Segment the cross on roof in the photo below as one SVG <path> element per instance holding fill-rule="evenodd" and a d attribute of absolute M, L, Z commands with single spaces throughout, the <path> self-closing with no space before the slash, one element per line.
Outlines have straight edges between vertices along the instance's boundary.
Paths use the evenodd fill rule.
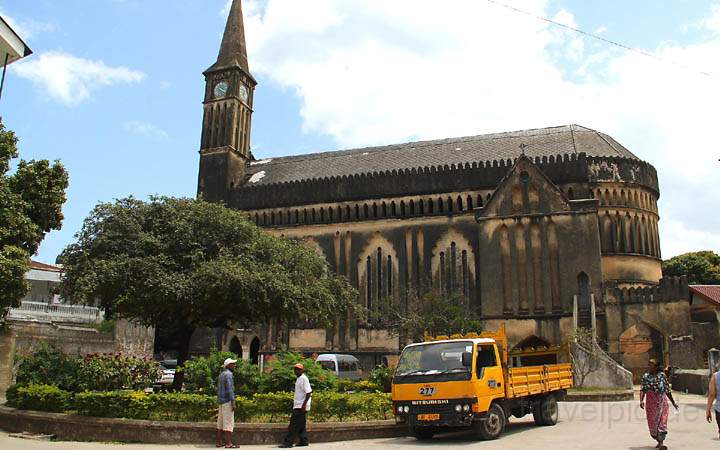
<path fill-rule="evenodd" d="M 525 149 L 529 147 L 530 146 L 524 143 L 521 143 L 519 147 L 521 151 L 521 155 L 524 156 L 526 156 L 525 151 Z"/>

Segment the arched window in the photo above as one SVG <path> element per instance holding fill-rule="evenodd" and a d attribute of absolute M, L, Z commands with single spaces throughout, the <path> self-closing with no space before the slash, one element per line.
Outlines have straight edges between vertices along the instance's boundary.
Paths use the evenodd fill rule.
<path fill-rule="evenodd" d="M 423 199 L 420 199 L 419 202 L 419 213 L 420 215 L 424 215 L 425 213 L 424 203 Z"/>
<path fill-rule="evenodd" d="M 409 203 L 409 214 L 412 216 L 416 215 L 415 214 L 415 205 L 413 200 L 410 200 Z"/>
<path fill-rule="evenodd" d="M 373 217 L 376 218 L 378 217 L 378 207 L 377 203 L 374 202 L 373 205 Z"/>
<path fill-rule="evenodd" d="M 382 215 L 383 217 L 387 217 L 387 206 L 386 202 L 383 202 L 382 205 Z"/>
<path fill-rule="evenodd" d="M 320 210 L 320 223 L 325 222 L 325 213 L 324 208 L 321 207 Z"/>
<path fill-rule="evenodd" d="M 395 201 L 392 201 L 391 204 L 391 216 L 394 217 L 397 215 L 396 206 L 396 205 Z"/>
<path fill-rule="evenodd" d="M 370 256 L 368 256 L 366 262 L 366 306 L 368 310 L 372 311 L 373 305 L 373 293 L 372 260 Z"/>
<path fill-rule="evenodd" d="M 428 199 L 428 213 L 430 214 L 434 214 L 434 206 L 433 201 L 432 199 Z"/>
<path fill-rule="evenodd" d="M 386 276 L 387 294 L 388 298 L 392 297 L 393 293 L 393 265 L 392 256 L 388 254 L 387 261 L 386 272 Z"/>
<path fill-rule="evenodd" d="M 404 201 L 401 200 L 400 203 L 400 213 L 401 217 L 405 217 L 406 215 L 406 210 Z"/>
<path fill-rule="evenodd" d="M 473 202 L 472 197 L 473 196 L 469 195 L 467 197 L 467 206 L 468 210 L 472 210 L 473 208 Z"/>
<path fill-rule="evenodd" d="M 457 199 L 457 209 L 459 212 L 463 211 L 463 204 L 461 196 L 458 196 Z"/>
<path fill-rule="evenodd" d="M 366 204 L 364 204 L 363 209 L 363 218 L 366 219 L 369 217 L 369 206 Z"/>
<path fill-rule="evenodd" d="M 438 208 L 438 213 L 443 213 L 444 211 L 444 207 L 442 198 L 438 198 L 438 205 L 437 210 Z"/>

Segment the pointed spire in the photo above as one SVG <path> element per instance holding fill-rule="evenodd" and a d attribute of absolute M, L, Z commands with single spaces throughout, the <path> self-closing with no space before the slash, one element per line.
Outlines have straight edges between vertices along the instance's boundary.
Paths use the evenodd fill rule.
<path fill-rule="evenodd" d="M 241 0 L 233 0 L 217 60 L 208 70 L 212 70 L 231 67 L 239 67 L 244 70 L 246 74 L 250 75 L 245 38 L 243 14 L 241 4 Z"/>

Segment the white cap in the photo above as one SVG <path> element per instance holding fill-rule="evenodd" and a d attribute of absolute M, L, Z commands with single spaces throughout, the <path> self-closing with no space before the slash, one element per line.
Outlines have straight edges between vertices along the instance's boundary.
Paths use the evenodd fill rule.
<path fill-rule="evenodd" d="M 230 358 L 227 358 L 224 362 L 223 366 L 226 367 L 231 364 L 234 364 L 238 361 Z"/>

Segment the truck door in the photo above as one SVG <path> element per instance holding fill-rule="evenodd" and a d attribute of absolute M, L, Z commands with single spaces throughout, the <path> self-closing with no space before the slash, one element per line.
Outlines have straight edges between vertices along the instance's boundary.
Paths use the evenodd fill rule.
<path fill-rule="evenodd" d="M 479 394 L 483 396 L 487 396 L 491 399 L 501 395 L 505 392 L 503 384 L 504 380 L 502 369 L 500 365 L 496 345 L 490 344 L 481 344 L 477 346 L 476 369 L 476 375 L 479 385 Z M 480 403 L 484 402 L 479 398 Z"/>

